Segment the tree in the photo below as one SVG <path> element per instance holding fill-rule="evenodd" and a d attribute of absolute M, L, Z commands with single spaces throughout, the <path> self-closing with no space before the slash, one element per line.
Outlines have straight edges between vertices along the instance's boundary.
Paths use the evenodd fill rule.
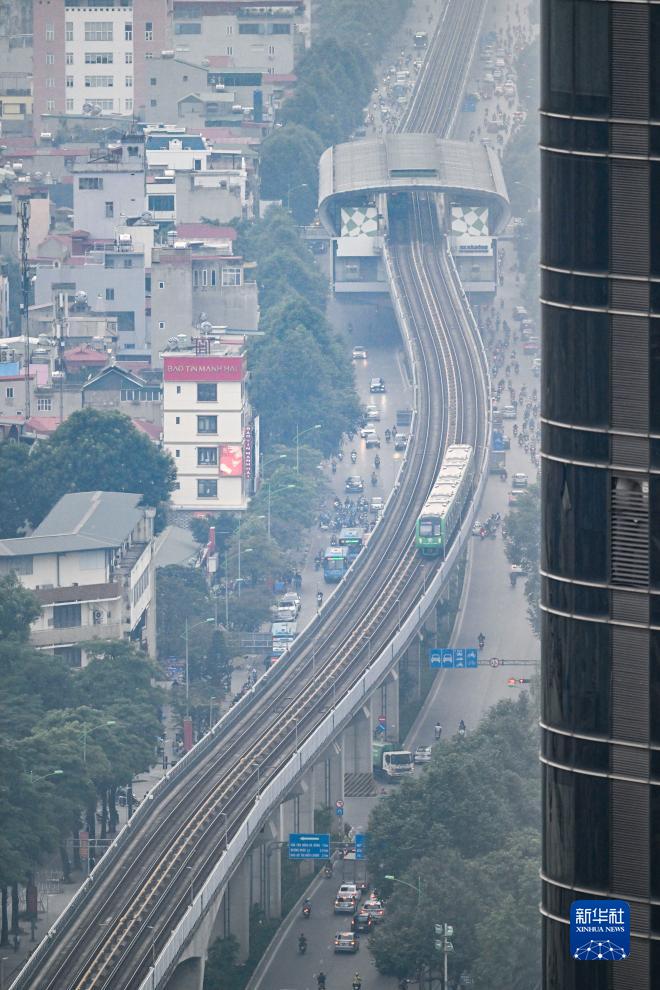
<path fill-rule="evenodd" d="M 510 563 L 523 566 L 526 570 L 525 593 L 528 605 L 528 618 L 537 636 L 540 634 L 540 493 L 538 485 L 530 485 L 506 517 L 506 531 L 505 550 Z"/>
<path fill-rule="evenodd" d="M 322 308 L 327 294 L 327 282 L 312 263 L 285 248 L 274 252 L 267 260 L 260 264 L 258 272 L 260 295 L 260 304 L 267 308 L 281 301 L 285 294 L 290 296 L 291 290 L 297 293 L 318 309 Z"/>
<path fill-rule="evenodd" d="M 318 160 L 323 149 L 323 143 L 313 131 L 296 123 L 275 130 L 263 141 L 260 151 L 261 191 L 262 198 L 281 200 L 286 209 L 292 208 L 295 217 L 298 222 L 309 222 L 313 217 L 318 197 Z"/>
<path fill-rule="evenodd" d="M 20 584 L 14 573 L 0 577 L 0 641 L 7 647 L 9 641 L 26 642 L 29 637 L 30 625 L 41 613 L 41 608 L 38 600 L 35 595 Z"/>
<path fill-rule="evenodd" d="M 92 409 L 84 409 L 73 414 L 61 424 L 49 440 L 41 442 L 36 446 L 30 458 L 31 476 L 39 497 L 32 523 L 38 524 L 63 494 L 79 491 L 108 491 L 135 492 L 142 495 L 142 505 L 155 506 L 168 499 L 175 482 L 176 470 L 172 459 L 135 428 L 128 417 L 118 412 L 105 413 Z"/>
<path fill-rule="evenodd" d="M 157 568 L 156 575 L 157 626 L 158 653 L 160 660 L 170 656 L 180 657 L 184 655 L 185 644 L 184 635 L 186 617 L 190 626 L 199 623 L 193 635 L 189 634 L 189 652 L 195 673 L 208 645 L 211 629 L 204 629 L 203 620 L 213 615 L 213 606 L 209 599 L 203 573 L 199 569 L 177 565 Z"/>
<path fill-rule="evenodd" d="M 1 441 L 0 446 L 0 477 L 2 481 L 0 488 L 0 538 L 11 538 L 21 535 L 33 513 L 31 506 L 33 499 L 32 477 L 30 471 L 29 446 L 11 441 Z"/>

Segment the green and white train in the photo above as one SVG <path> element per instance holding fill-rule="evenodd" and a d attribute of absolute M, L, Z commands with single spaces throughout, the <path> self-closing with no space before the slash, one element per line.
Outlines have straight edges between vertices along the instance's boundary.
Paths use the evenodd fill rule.
<path fill-rule="evenodd" d="M 461 521 L 464 507 L 472 491 L 474 472 L 474 451 L 470 445 L 450 445 L 446 450 L 439 474 L 427 501 L 416 523 L 416 545 L 423 556 L 433 556 L 444 555 Z"/>

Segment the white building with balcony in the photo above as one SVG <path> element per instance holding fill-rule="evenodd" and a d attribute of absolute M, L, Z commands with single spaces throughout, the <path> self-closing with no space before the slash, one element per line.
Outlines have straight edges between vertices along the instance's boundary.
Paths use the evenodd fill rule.
<path fill-rule="evenodd" d="M 189 345 L 183 339 L 181 348 L 163 353 L 163 444 L 174 459 L 177 469 L 177 487 L 170 498 L 174 508 L 187 511 L 212 513 L 221 510 L 241 510 L 246 509 L 254 459 L 253 431 L 248 412 L 245 383 L 246 369 L 243 344 L 223 339 L 200 338 Z"/>
<path fill-rule="evenodd" d="M 0 574 L 15 573 L 23 586 L 33 591 L 41 603 L 41 615 L 32 625 L 30 641 L 36 648 L 62 655 L 73 666 L 84 666 L 88 660 L 83 644 L 95 639 L 131 639 L 141 643 L 155 657 L 155 616 L 152 604 L 153 586 L 153 524 L 155 510 L 139 506 L 141 494 L 96 491 L 64 495 L 30 536 L 0 541 Z"/>

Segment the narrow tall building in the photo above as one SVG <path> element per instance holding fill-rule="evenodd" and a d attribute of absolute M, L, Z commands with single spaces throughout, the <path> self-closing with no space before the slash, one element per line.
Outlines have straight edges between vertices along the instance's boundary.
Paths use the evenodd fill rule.
<path fill-rule="evenodd" d="M 544 802 L 544 836 L 542 909 L 544 925 L 543 969 L 545 990 L 650 990 L 660 985 L 660 4 L 614 0 L 542 0 L 542 57 L 541 144 L 542 150 L 543 470 L 542 569 L 543 593 L 542 755 Z M 569 950 L 569 908 L 573 899 L 620 898 L 631 903 L 631 957 L 620 963 L 572 961 Z"/>

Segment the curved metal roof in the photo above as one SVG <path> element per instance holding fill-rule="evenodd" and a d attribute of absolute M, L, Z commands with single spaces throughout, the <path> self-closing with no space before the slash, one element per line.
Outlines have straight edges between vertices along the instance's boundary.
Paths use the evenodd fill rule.
<path fill-rule="evenodd" d="M 498 154 L 488 145 L 443 139 L 431 134 L 416 134 L 402 133 L 336 145 L 326 150 L 321 156 L 319 168 L 319 211 L 322 222 L 330 230 L 336 233 L 329 206 L 340 197 L 350 203 L 350 195 L 398 191 L 426 191 L 445 192 L 472 205 L 488 205 L 491 211 L 491 232 L 497 232 L 506 224 L 510 215 L 507 191 Z"/>

